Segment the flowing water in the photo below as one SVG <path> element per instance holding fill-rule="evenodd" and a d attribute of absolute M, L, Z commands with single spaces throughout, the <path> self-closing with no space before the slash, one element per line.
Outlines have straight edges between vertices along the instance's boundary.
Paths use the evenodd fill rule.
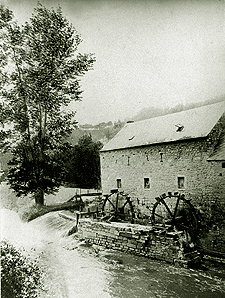
<path fill-rule="evenodd" d="M 45 297 L 92 298 L 105 298 L 109 297 L 130 298 L 136 297 L 141 298 L 168 297 L 174 298 L 178 297 L 185 298 L 199 297 L 210 298 L 216 298 L 225 297 L 225 268 L 221 267 L 212 267 L 208 270 L 199 270 L 180 268 L 164 263 L 130 255 L 116 251 L 108 250 L 94 246 L 89 247 L 83 242 L 78 241 L 74 236 L 65 236 L 66 232 L 72 227 L 72 222 L 59 216 L 57 212 L 45 215 L 29 223 L 22 223 L 16 213 L 5 209 L 1 211 L 1 239 L 6 238 L 17 247 L 24 247 L 24 253 L 28 254 L 32 258 L 36 258 L 46 274 L 44 276 L 45 290 L 39 298 Z"/>

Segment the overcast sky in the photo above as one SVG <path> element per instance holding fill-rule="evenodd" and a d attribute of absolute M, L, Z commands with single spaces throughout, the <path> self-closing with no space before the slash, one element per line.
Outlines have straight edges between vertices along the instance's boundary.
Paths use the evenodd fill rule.
<path fill-rule="evenodd" d="M 219 0 L 124 0 L 39 0 L 42 4 L 49 8 L 55 7 L 60 4 L 65 15 L 81 35 L 83 42 L 78 49 L 80 52 L 95 53 L 97 61 L 94 65 L 94 70 L 88 72 L 82 80 L 83 100 L 74 104 L 73 108 L 78 111 L 76 118 L 81 124 L 88 123 L 94 124 L 105 121 L 114 121 L 132 116 L 145 107 L 172 107 L 180 103 L 199 102 L 225 94 L 225 0 Z M 33 0 L 0 0 L 12 10 L 17 20 L 21 23 L 29 19 L 38 2 Z"/>

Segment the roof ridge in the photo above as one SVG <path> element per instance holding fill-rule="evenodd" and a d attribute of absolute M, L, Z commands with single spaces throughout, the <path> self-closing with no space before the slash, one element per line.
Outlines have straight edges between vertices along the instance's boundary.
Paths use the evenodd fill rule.
<path fill-rule="evenodd" d="M 225 100 L 221 101 L 214 103 L 202 105 L 198 107 L 186 109 L 184 110 L 170 113 L 157 116 L 144 119 L 143 120 L 133 121 L 129 123 L 127 121 L 126 126 L 127 124 L 131 125 L 130 124 L 142 122 L 147 121 L 150 119 L 153 119 L 163 117 L 165 116 L 177 114 L 185 112 L 199 109 L 210 106 L 218 105 L 224 103 L 225 105 Z"/>

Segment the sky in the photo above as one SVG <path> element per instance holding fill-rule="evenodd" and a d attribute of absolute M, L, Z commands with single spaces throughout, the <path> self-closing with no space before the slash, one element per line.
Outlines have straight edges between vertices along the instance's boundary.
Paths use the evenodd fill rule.
<path fill-rule="evenodd" d="M 47 8 L 56 8 L 58 4 L 62 7 L 63 13 L 74 26 L 84 40 L 77 50 L 82 53 L 94 53 L 96 58 L 93 69 L 80 80 L 83 92 L 81 102 L 76 102 L 69 107 L 77 111 L 76 118 L 80 124 L 94 124 L 131 118 L 144 108 L 153 107 L 171 108 L 179 104 L 186 104 L 208 100 L 225 95 L 225 0 L 107 0 L 39 0 Z M 29 20 L 37 1 L 31 0 L 0 0 L 0 2 L 13 10 L 16 19 L 21 23 Z"/>

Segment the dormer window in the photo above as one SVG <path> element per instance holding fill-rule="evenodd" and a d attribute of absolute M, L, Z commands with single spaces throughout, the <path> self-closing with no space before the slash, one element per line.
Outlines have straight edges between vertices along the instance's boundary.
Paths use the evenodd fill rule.
<path fill-rule="evenodd" d="M 184 127 L 183 125 L 179 124 L 174 126 L 178 127 L 177 128 L 176 132 L 180 132 L 183 131 Z"/>

